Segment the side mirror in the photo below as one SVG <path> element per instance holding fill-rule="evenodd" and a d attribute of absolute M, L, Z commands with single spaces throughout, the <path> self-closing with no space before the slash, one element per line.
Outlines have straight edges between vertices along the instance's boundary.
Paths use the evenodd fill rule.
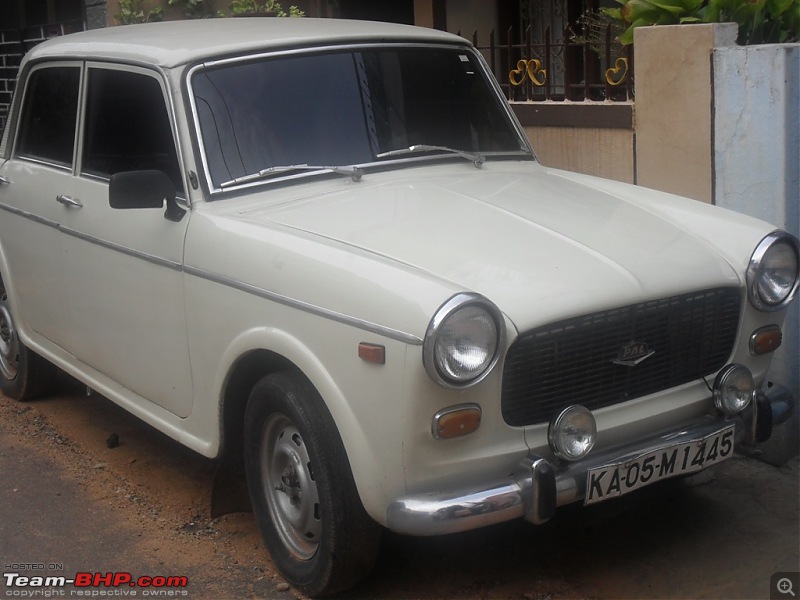
<path fill-rule="evenodd" d="M 169 177 L 161 171 L 155 170 L 121 172 L 112 175 L 109 184 L 109 203 L 112 209 L 122 209 L 161 208 L 166 203 L 165 219 L 177 222 L 181 220 L 186 211 L 178 205 L 176 200 L 177 192 Z"/>

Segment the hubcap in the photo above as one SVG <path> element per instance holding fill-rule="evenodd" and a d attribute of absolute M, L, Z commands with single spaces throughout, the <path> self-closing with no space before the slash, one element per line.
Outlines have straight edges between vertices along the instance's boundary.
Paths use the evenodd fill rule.
<path fill-rule="evenodd" d="M 322 525 L 320 516 L 319 497 L 308 450 L 298 430 L 289 418 L 281 414 L 272 414 L 265 423 L 260 448 L 262 485 L 272 519 L 285 546 L 300 560 L 310 560 L 315 554 L 319 546 Z"/>
<path fill-rule="evenodd" d="M 19 339 L 13 322 L 7 300 L 7 296 L 4 291 L 0 297 L 0 372 L 4 379 L 11 381 L 15 378 L 18 372 L 19 365 L 20 345 Z"/>

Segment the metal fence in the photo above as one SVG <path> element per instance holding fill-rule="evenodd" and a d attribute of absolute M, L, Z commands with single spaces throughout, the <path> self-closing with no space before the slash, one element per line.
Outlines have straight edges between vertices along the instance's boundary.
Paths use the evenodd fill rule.
<path fill-rule="evenodd" d="M 22 58 L 27 51 L 43 41 L 50 38 L 86 29 L 85 23 L 81 21 L 70 21 L 61 23 L 34 27 L 23 30 L 0 30 L 0 133 L 4 130 L 8 116 Z"/>
<path fill-rule="evenodd" d="M 547 27 L 539 39 L 534 39 L 532 27 L 527 27 L 521 41 L 515 43 L 511 27 L 507 32 L 505 43 L 497 41 L 495 31 L 491 32 L 487 43 L 481 44 L 476 30 L 471 41 L 485 56 L 509 101 L 603 101 L 622 102 L 634 99 L 633 60 L 633 47 L 619 45 L 612 27 L 608 26 L 590 32 L 577 34 L 569 27 L 554 39 L 552 28 Z"/>

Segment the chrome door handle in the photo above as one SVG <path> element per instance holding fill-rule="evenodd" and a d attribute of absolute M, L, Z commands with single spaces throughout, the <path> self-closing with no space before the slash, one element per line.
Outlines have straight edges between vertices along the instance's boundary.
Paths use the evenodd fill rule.
<path fill-rule="evenodd" d="M 65 195 L 58 195 L 56 198 L 57 202 L 58 202 L 65 206 L 70 207 L 82 208 L 83 206 L 81 201 Z"/>
<path fill-rule="evenodd" d="M 0 184 L 8 185 L 11 184 L 11 179 L 10 181 L 7 177 L 0 175 Z"/>

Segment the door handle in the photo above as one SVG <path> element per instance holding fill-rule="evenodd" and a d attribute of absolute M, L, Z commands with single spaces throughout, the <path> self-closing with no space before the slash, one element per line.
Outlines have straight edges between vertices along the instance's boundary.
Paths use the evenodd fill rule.
<path fill-rule="evenodd" d="M 0 184 L 7 185 L 11 183 L 11 182 L 7 177 L 0 175 Z"/>
<path fill-rule="evenodd" d="M 73 199 L 72 197 L 64 195 L 58 195 L 56 198 L 57 202 L 58 202 L 65 206 L 69 207 L 82 208 L 83 206 L 82 202 L 77 199 Z"/>

